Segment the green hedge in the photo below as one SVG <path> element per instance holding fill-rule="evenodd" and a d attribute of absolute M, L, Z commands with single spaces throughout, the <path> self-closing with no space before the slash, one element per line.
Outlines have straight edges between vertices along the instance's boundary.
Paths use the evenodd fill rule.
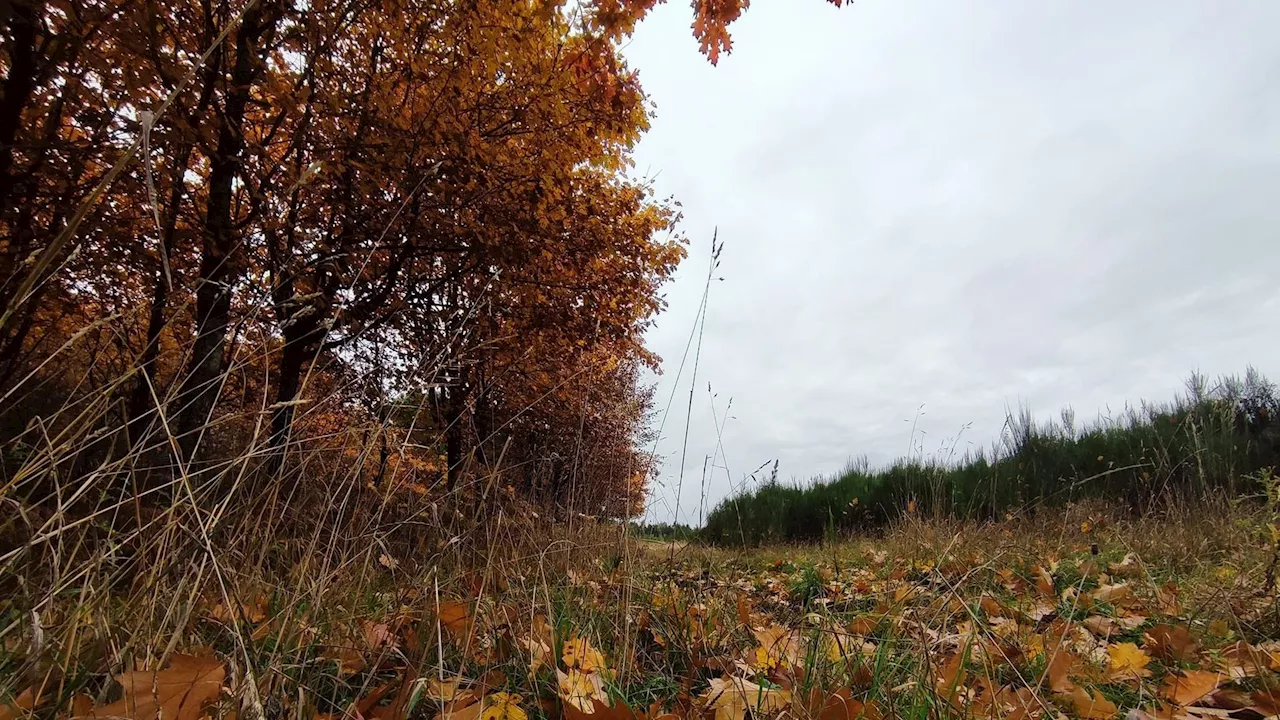
<path fill-rule="evenodd" d="M 702 535 L 714 543 L 751 545 L 779 541 L 812 541 L 827 535 L 869 530 L 884 526 L 907 511 L 970 518 L 992 518 L 1013 510 L 1057 505 L 1083 498 L 1106 498 L 1134 512 L 1143 512 L 1175 498 L 1234 497 L 1258 491 L 1251 478 L 1259 468 L 1280 465 L 1280 402 L 1274 385 L 1251 368 L 1243 378 L 1227 375 L 1211 386 L 1202 376 L 1192 375 L 1186 394 L 1171 403 L 1127 408 L 1120 417 L 1077 428 L 1069 411 L 1063 411 L 1061 421 L 1036 423 L 1027 409 L 1007 419 L 1002 440 L 989 452 L 970 453 L 956 462 L 924 458 L 902 459 L 885 468 L 871 469 L 865 461 L 852 464 L 837 476 L 790 487 L 774 479 L 720 502 L 709 515 Z"/>

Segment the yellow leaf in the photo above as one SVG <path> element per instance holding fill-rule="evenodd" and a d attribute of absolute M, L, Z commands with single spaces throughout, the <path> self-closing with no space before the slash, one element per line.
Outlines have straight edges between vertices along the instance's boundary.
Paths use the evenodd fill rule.
<path fill-rule="evenodd" d="M 600 676 L 595 673 L 586 673 L 575 668 L 566 673 L 557 670 L 558 688 L 561 699 L 568 704 L 587 714 L 594 714 L 594 699 L 608 705 L 608 696 Z"/>
<path fill-rule="evenodd" d="M 752 714 L 773 712 L 786 707 L 790 700 L 790 693 L 784 690 L 764 688 L 745 679 L 734 677 L 732 678 L 712 678 L 708 691 L 702 696 L 706 702 L 706 707 L 714 710 L 715 720 L 742 720 L 749 710 Z"/>
<path fill-rule="evenodd" d="M 527 713 L 518 706 L 522 700 L 522 696 L 518 694 L 511 694 L 499 692 L 485 698 L 485 706 L 480 716 L 480 720 L 527 720 Z"/>
<path fill-rule="evenodd" d="M 803 653 L 798 633 L 786 629 L 778 625 L 773 625 L 765 628 L 752 628 L 752 632 L 760 646 L 757 652 L 757 663 L 759 667 L 776 667 L 785 664 L 795 667 L 800 666 Z M 759 654 L 762 649 L 765 655 Z"/>
<path fill-rule="evenodd" d="M 563 645 L 562 660 L 567 668 L 578 668 L 588 673 L 605 669 L 606 665 L 602 654 L 596 649 L 584 638 L 578 637 L 568 641 Z"/>
<path fill-rule="evenodd" d="M 1131 679 L 1150 676 L 1151 672 L 1145 668 L 1150 662 L 1151 658 L 1133 642 L 1112 644 L 1106 649 L 1109 657 L 1109 668 L 1111 679 Z"/>

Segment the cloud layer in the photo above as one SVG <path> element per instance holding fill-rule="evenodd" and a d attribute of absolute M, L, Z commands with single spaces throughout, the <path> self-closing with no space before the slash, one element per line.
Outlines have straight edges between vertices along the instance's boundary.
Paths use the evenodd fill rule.
<path fill-rule="evenodd" d="M 1170 398 L 1191 370 L 1237 373 L 1250 363 L 1280 381 L 1280 51 L 1280 2 L 1180 2 L 869 0 L 838 10 L 818 0 L 756 2 L 734 27 L 734 52 L 713 69 L 697 52 L 684 3 L 664 4 L 642 25 L 626 51 L 658 109 L 653 129 L 638 149 L 636 172 L 682 202 L 692 249 L 649 342 L 665 359 L 658 395 L 667 399 L 698 308 L 713 227 L 727 246 L 711 294 L 693 403 L 683 483 L 678 482 L 691 368 L 686 366 L 658 448 L 665 465 L 648 510 L 650 520 L 672 519 L 678 490 L 680 520 L 697 521 L 702 492 L 711 505 L 759 464 L 777 458 L 782 480 L 837 472 L 852 455 L 883 463 L 908 452 L 988 446 L 998 435 L 1007 409 L 1026 404 L 1044 418 L 1071 404 L 1083 420 L 1130 400 Z M 718 443 L 707 380 L 724 430 Z M 720 466 L 703 488 L 704 457 Z"/>

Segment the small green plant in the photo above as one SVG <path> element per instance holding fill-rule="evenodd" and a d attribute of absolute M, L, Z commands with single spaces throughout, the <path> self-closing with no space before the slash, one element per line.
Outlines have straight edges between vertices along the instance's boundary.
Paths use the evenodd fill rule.
<path fill-rule="evenodd" d="M 817 566 L 810 564 L 806 564 L 795 579 L 790 588 L 792 596 L 807 606 L 825 593 L 824 580 Z"/>

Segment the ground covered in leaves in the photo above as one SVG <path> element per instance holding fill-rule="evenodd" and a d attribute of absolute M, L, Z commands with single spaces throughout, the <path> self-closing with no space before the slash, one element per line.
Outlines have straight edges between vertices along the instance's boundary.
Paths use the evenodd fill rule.
<path fill-rule="evenodd" d="M 183 630 L 146 649 L 114 643 L 100 618 L 68 608 L 41 618 L 40 634 L 66 644 L 68 628 L 103 636 L 73 664 L 33 662 L 31 634 L 7 636 L 1 668 L 8 679 L 0 717 L 114 717 L 431 718 L 438 720 L 634 720 L 806 718 L 825 720 L 944 717 L 1111 719 L 1255 720 L 1280 714 L 1280 637 L 1274 586 L 1273 544 L 1247 527 L 1107 526 L 1071 522 L 1047 529 L 1028 523 L 969 528 L 917 523 L 882 538 L 815 547 L 730 552 L 634 542 L 548 549 L 534 555 L 493 555 L 484 565 L 445 576 L 438 568 L 408 568 L 411 560 L 378 553 L 358 584 L 317 603 L 283 585 L 228 582 L 193 599 L 173 598 L 172 612 L 191 612 Z"/>

